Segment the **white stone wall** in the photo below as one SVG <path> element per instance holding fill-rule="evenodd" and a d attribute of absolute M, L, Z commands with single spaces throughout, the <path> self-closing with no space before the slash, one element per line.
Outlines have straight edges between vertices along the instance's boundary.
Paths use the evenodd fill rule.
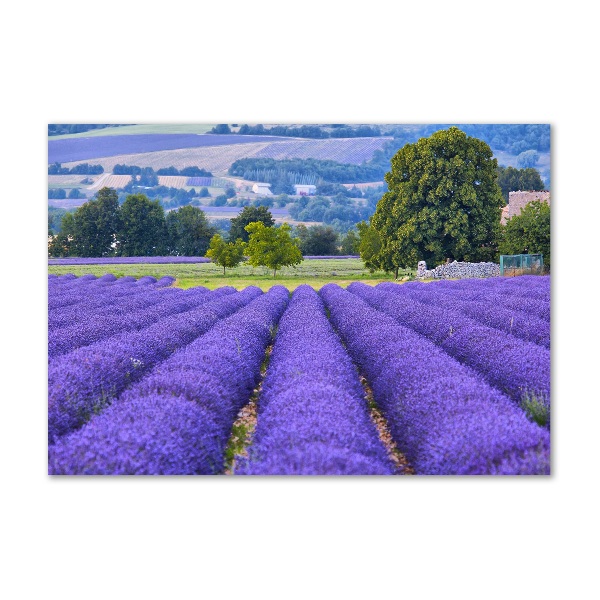
<path fill-rule="evenodd" d="M 453 261 L 453 262 L 441 265 L 431 270 L 427 269 L 425 264 L 422 260 L 418 266 L 416 278 L 421 279 L 450 279 L 473 278 L 495 277 L 500 275 L 500 265 L 495 263 L 489 262 L 474 263 Z"/>

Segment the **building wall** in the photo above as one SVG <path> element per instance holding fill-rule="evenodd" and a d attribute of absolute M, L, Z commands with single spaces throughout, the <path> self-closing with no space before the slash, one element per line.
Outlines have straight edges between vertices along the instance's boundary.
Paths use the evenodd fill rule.
<path fill-rule="evenodd" d="M 517 191 L 509 192 L 509 199 L 507 220 L 520 214 L 523 208 L 530 202 L 537 200 L 544 202 L 550 205 L 550 191 Z"/>

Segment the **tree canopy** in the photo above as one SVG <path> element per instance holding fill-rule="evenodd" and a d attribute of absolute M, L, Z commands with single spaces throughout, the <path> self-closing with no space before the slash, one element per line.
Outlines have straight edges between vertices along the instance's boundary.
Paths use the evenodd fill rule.
<path fill-rule="evenodd" d="M 142 194 L 133 194 L 128 196 L 121 207 L 120 216 L 120 227 L 117 235 L 119 243 L 118 253 L 122 256 L 157 256 L 165 253 L 165 221 L 164 210 L 158 200 L 152 201 Z"/>
<path fill-rule="evenodd" d="M 187 205 L 176 211 L 169 212 L 166 216 L 167 240 L 167 251 L 170 255 L 193 256 L 204 256 L 208 248 L 211 237 L 216 233 L 216 229 L 210 225 L 205 213 L 199 208 Z"/>
<path fill-rule="evenodd" d="M 211 238 L 209 247 L 206 253 L 206 257 L 210 258 L 216 264 L 223 267 L 224 276 L 226 268 L 233 268 L 240 264 L 244 258 L 244 253 L 245 243 L 238 239 L 234 242 L 226 242 L 220 234 L 216 234 Z"/>
<path fill-rule="evenodd" d="M 245 246 L 249 264 L 253 266 L 265 266 L 272 270 L 275 278 L 276 271 L 283 266 L 291 266 L 302 263 L 303 258 L 299 246 L 298 240 L 291 238 L 291 227 L 285 223 L 280 227 L 267 227 L 261 222 L 254 222 L 246 225 L 246 230 L 249 234 L 249 241 Z"/>
<path fill-rule="evenodd" d="M 489 146 L 481 140 L 468 136 L 455 126 L 403 147 L 391 159 L 391 171 L 384 176 L 389 189 L 382 197 L 370 222 L 374 234 L 360 228 L 361 246 L 369 245 L 369 267 L 397 273 L 399 268 L 414 268 L 420 259 L 431 263 L 440 263 L 447 259 L 472 261 L 489 260 L 495 253 L 495 237 L 504 201 L 497 180 L 497 162 Z"/>
<path fill-rule="evenodd" d="M 249 234 L 245 227 L 252 222 L 261 222 L 267 227 L 272 227 L 275 223 L 271 213 L 265 206 L 248 206 L 243 209 L 239 215 L 231 220 L 231 226 L 229 236 L 229 241 L 233 241 L 240 239 L 245 242 L 249 242 Z"/>
<path fill-rule="evenodd" d="M 71 213 L 61 210 L 49 209 L 49 235 L 55 236 L 49 242 L 49 255 L 54 256 L 73 256 L 90 257 L 113 256 L 153 256 L 165 254 L 180 256 L 204 256 L 216 228 L 211 226 L 202 209 L 187 205 L 166 215 L 158 200 L 152 201 L 144 194 L 128 195 L 120 206 L 118 193 L 112 188 L 104 188 L 100 190 L 94 200 L 88 201 Z"/>
<path fill-rule="evenodd" d="M 520 214 L 511 218 L 502 229 L 502 236 L 500 244 L 500 254 L 534 254 L 539 253 L 543 254 L 544 264 L 550 266 L 551 257 L 550 230 L 550 207 L 546 202 L 534 201 L 527 204 L 522 210 Z"/>

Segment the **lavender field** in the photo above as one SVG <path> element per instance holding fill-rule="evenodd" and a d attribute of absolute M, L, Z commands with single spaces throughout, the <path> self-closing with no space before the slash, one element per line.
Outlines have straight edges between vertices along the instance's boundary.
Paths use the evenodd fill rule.
<path fill-rule="evenodd" d="M 356 281 L 345 289 L 330 282 L 318 292 L 303 284 L 292 293 L 278 284 L 264 292 L 252 285 L 238 292 L 233 287 L 174 289 L 174 278 L 49 275 L 48 464 L 49 474 L 113 474 L 354 475 L 531 475 L 550 474 L 550 277 L 523 277 L 402 284 L 384 283 L 373 287 Z"/>
<path fill-rule="evenodd" d="M 248 136 L 226 135 L 196 134 L 146 134 L 142 135 L 118 135 L 102 137 L 89 137 L 62 139 L 48 141 L 48 164 L 57 162 L 62 163 L 115 156 L 126 154 L 151 152 L 191 148 L 196 148 L 254 143 L 258 142 L 289 141 L 289 138 L 278 138 L 274 136 Z"/>

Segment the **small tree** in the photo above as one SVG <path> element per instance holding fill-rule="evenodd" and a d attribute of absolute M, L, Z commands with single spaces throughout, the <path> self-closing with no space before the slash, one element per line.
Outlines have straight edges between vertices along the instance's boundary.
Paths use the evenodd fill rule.
<path fill-rule="evenodd" d="M 246 245 L 246 252 L 249 257 L 249 263 L 253 266 L 265 266 L 272 269 L 275 277 L 278 269 L 283 266 L 293 266 L 301 263 L 303 259 L 297 240 L 290 237 L 291 227 L 285 223 L 280 227 L 266 227 L 261 221 L 248 224 L 245 228 L 249 235 L 249 241 Z"/>
<path fill-rule="evenodd" d="M 243 261 L 244 255 L 244 243 L 239 240 L 232 242 L 225 242 L 221 235 L 216 234 L 211 238 L 209 248 L 206 253 L 206 257 L 210 258 L 215 263 L 224 268 L 223 275 L 226 268 L 233 268 L 237 266 Z"/>

